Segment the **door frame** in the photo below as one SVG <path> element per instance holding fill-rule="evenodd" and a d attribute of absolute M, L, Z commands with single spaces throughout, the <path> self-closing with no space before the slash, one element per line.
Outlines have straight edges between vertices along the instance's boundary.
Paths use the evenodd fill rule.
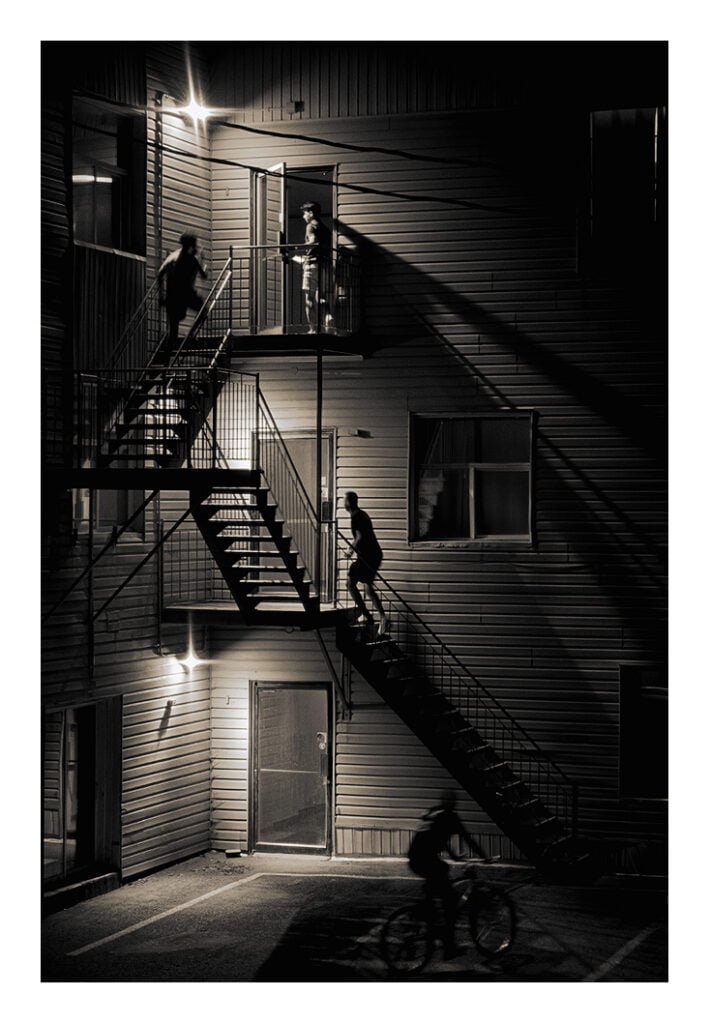
<path fill-rule="evenodd" d="M 330 183 L 331 195 L 332 249 L 330 258 L 335 259 L 337 253 L 339 236 L 337 228 L 339 163 L 327 159 L 315 160 L 299 157 L 294 164 L 283 158 L 276 163 L 262 169 L 253 169 L 250 175 L 249 194 L 249 246 L 258 245 L 260 227 L 265 223 L 265 212 L 260 206 L 266 195 L 261 190 L 260 180 L 265 179 L 269 172 L 282 173 L 279 219 L 279 233 L 280 243 L 296 244 L 286 239 L 288 220 L 288 176 L 328 169 L 331 173 Z M 283 333 L 291 327 L 290 290 L 287 273 L 281 272 L 281 324 L 271 329 L 270 333 Z M 250 279 L 251 301 L 250 318 L 253 330 L 258 333 L 258 317 L 260 298 L 256 267 L 259 260 L 253 259 Z"/>
<path fill-rule="evenodd" d="M 42 802 L 44 820 L 45 736 L 48 715 L 61 715 L 60 747 L 58 760 L 60 780 L 59 814 L 62 836 L 62 871 L 43 880 L 43 885 L 48 889 L 106 870 L 120 871 L 122 833 L 121 826 L 123 702 L 121 696 L 115 696 L 69 704 L 46 705 L 42 709 Z M 67 829 L 66 824 L 66 774 L 67 714 L 81 711 L 93 709 L 91 764 L 91 776 L 88 787 L 92 791 L 90 826 L 84 836 L 91 843 L 92 855 L 87 861 L 67 869 L 66 862 Z M 43 819 L 42 842 L 44 847 L 45 830 Z M 86 742 L 87 736 L 85 732 L 81 742 Z"/>
<path fill-rule="evenodd" d="M 278 245 L 284 244 L 285 236 L 285 219 L 287 168 L 285 161 L 280 161 L 268 167 L 252 171 L 250 175 L 250 201 L 249 232 L 250 246 L 268 245 L 270 243 L 261 241 L 262 234 L 268 234 L 268 178 L 270 173 L 280 174 L 278 224 Z M 274 264 L 281 267 L 279 285 L 280 324 L 268 325 L 261 331 L 262 303 L 268 303 L 268 286 L 262 279 L 266 265 L 260 257 L 259 248 L 251 248 L 252 257 L 250 261 L 250 303 L 249 318 L 253 334 L 268 331 L 279 333 L 283 331 L 285 322 L 287 289 L 283 264 Z M 268 307 L 264 305 L 264 321 L 268 320 Z"/>
<path fill-rule="evenodd" d="M 330 444 L 329 464 L 331 487 L 329 496 L 332 504 L 331 515 L 332 528 L 328 546 L 330 561 L 330 577 L 326 582 L 325 592 L 334 600 L 337 586 L 337 560 L 336 556 L 337 548 L 336 538 L 337 522 L 337 461 L 338 427 L 323 425 L 321 429 L 321 440 L 328 440 Z M 287 449 L 289 445 L 289 440 L 310 440 L 315 442 L 317 431 L 313 428 L 293 429 L 280 431 Z M 315 508 L 319 496 L 315 495 L 313 503 Z"/>
<path fill-rule="evenodd" d="M 248 831 L 247 844 L 249 853 L 259 852 L 292 853 L 317 856 L 330 855 L 333 849 L 334 815 L 333 801 L 335 760 L 333 697 L 332 681 L 319 680 L 262 680 L 250 679 L 249 684 L 249 732 Z M 292 844 L 257 844 L 256 832 L 258 804 L 258 772 L 257 749 L 258 723 L 257 719 L 258 709 L 257 691 L 261 687 L 288 689 L 319 689 L 325 691 L 326 697 L 328 740 L 327 762 L 328 772 L 325 799 L 325 843 L 322 847 Z"/>

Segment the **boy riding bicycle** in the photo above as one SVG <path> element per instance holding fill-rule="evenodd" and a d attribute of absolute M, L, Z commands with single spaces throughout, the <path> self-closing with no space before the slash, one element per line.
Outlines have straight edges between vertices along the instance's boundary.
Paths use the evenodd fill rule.
<path fill-rule="evenodd" d="M 415 834 L 409 849 L 409 863 L 412 870 L 424 879 L 425 897 L 434 909 L 438 900 L 442 903 L 444 914 L 444 957 L 449 960 L 459 954 L 455 939 L 455 927 L 457 907 L 457 897 L 450 879 L 449 865 L 440 857 L 444 852 L 457 862 L 465 859 L 456 855 L 451 847 L 451 841 L 456 835 L 487 863 L 491 860 L 465 829 L 455 809 L 457 797 L 452 790 L 442 794 L 441 803 L 426 813 L 423 820 L 429 822 L 429 826 Z"/>

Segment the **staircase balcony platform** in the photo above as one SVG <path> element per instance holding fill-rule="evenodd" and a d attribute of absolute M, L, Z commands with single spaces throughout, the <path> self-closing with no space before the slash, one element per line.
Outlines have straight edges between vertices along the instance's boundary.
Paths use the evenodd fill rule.
<path fill-rule="evenodd" d="M 166 468 L 141 466 L 140 468 L 111 467 L 97 468 L 47 468 L 42 473 L 42 485 L 51 488 L 92 488 L 194 491 L 207 493 L 213 489 L 222 488 L 258 487 L 261 483 L 259 471 L 248 469 L 198 468 Z"/>
<path fill-rule="evenodd" d="M 309 612 L 296 604 L 288 605 L 277 600 L 264 602 L 251 614 L 248 623 L 233 600 L 225 600 L 174 602 L 167 603 L 163 606 L 161 618 L 164 623 L 174 623 L 187 622 L 219 625 L 284 626 L 304 630 L 331 628 L 348 621 L 348 611 L 333 604 L 324 603 L 318 613 Z"/>
<path fill-rule="evenodd" d="M 320 352 L 325 355 L 367 358 L 384 345 L 386 339 L 363 333 L 352 334 L 324 332 L 310 334 L 302 330 L 275 329 L 253 333 L 240 330 L 232 330 L 229 347 L 229 356 L 232 361 L 244 357 L 308 357 Z"/>
<path fill-rule="evenodd" d="M 301 359 L 321 352 L 325 355 L 368 358 L 380 350 L 412 339 L 413 335 L 392 337 L 391 335 L 359 331 L 354 333 L 325 331 L 311 334 L 299 327 L 252 331 L 232 327 L 229 342 L 222 359 L 236 361 L 242 358 L 271 357 L 287 358 L 292 357 Z M 220 346 L 223 339 L 208 332 L 186 350 L 181 361 L 188 367 L 192 359 L 199 360 L 201 352 L 211 353 Z"/>

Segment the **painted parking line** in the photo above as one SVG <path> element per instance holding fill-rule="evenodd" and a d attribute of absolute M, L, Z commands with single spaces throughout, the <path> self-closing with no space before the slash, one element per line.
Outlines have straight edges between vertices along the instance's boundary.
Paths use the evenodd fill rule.
<path fill-rule="evenodd" d="M 621 964 L 622 961 L 638 946 L 647 938 L 662 926 L 659 924 L 655 924 L 646 928 L 623 946 L 606 961 L 588 975 L 582 979 L 585 982 L 597 981 Z"/>
<path fill-rule="evenodd" d="M 263 877 L 322 878 L 344 878 L 361 880 L 366 879 L 385 881 L 394 879 L 401 880 L 413 881 L 412 876 L 400 876 L 392 875 L 382 876 L 355 874 L 309 873 L 281 872 L 257 872 L 204 894 L 189 901 L 90 943 L 68 953 L 67 956 L 77 956 L 109 943 L 207 900 L 220 894 Z"/>

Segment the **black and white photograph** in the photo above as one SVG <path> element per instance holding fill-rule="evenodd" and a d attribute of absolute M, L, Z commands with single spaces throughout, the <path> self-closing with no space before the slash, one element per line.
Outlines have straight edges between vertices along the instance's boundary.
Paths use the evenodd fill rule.
<path fill-rule="evenodd" d="M 379 1022 L 397 1013 L 397 994 L 433 999 L 431 1013 L 459 1013 L 472 990 L 430 988 L 438 984 L 609 983 L 668 983 L 669 633 L 668 617 L 669 45 L 667 37 L 487 39 L 451 31 L 446 38 L 362 37 L 274 38 L 220 38 L 232 25 L 204 22 L 193 40 L 42 38 L 37 133 L 42 174 L 38 254 L 40 351 L 37 368 L 41 484 L 38 564 L 41 724 L 37 723 L 38 786 L 30 794 L 30 855 L 41 843 L 40 982 L 59 998 L 90 983 L 130 983 L 269 982 L 287 1020 L 290 985 L 313 1001 L 380 985 Z"/>

